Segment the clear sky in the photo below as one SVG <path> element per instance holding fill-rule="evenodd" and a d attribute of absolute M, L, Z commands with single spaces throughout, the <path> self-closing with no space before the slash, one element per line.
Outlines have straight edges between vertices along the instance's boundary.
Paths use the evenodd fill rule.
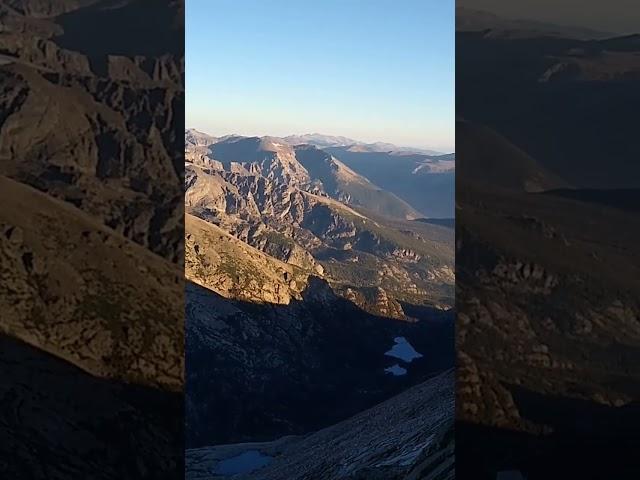
<path fill-rule="evenodd" d="M 448 0 L 186 0 L 186 125 L 216 135 L 228 134 L 285 136 L 290 134 L 317 133 L 346 136 L 365 141 L 381 141 L 453 152 L 455 124 L 455 1 Z"/>

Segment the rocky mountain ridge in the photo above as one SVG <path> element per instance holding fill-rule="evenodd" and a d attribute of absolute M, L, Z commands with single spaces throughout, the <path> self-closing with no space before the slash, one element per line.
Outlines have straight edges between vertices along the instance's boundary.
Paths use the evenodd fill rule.
<path fill-rule="evenodd" d="M 441 284 L 443 293 L 454 280 L 447 235 L 442 228 L 411 222 L 400 222 L 404 228 L 400 230 L 383 217 L 373 215 L 364 210 L 359 211 L 339 201 L 339 195 L 327 195 L 325 188 L 329 180 L 341 177 L 318 174 L 328 165 L 338 165 L 337 171 L 351 177 L 352 172 L 330 156 L 314 147 L 291 147 L 270 138 L 252 139 L 234 138 L 208 146 L 206 155 L 200 147 L 189 146 L 187 151 L 185 204 L 188 212 L 220 227 L 237 238 L 269 255 L 314 274 L 325 276 L 333 286 L 342 291 L 355 288 L 381 287 L 399 300 L 423 303 L 431 298 L 438 303 L 447 302 L 446 297 L 439 297 L 433 289 Z M 368 278 L 361 270 L 377 269 L 375 276 Z M 389 305 L 389 311 L 399 312 L 401 308 Z M 368 181 L 355 177 L 366 186 Z"/>
<path fill-rule="evenodd" d="M 291 146 L 282 139 L 271 137 L 242 137 L 234 136 L 218 140 L 207 147 L 194 145 L 187 148 L 187 159 L 203 165 L 214 166 L 219 169 L 240 174 L 256 174 L 282 185 L 294 186 L 313 193 L 323 193 L 346 204 L 362 207 L 384 215 L 412 219 L 421 215 L 398 197 L 381 189 L 342 163 L 339 159 L 312 145 L 303 145 Z"/>

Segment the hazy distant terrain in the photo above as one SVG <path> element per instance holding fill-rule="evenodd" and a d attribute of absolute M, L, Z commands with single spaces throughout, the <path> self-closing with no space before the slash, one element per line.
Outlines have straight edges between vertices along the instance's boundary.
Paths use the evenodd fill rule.
<path fill-rule="evenodd" d="M 398 146 L 390 143 L 380 142 L 368 143 L 341 136 L 333 136 L 314 133 L 315 134 L 295 135 L 290 135 L 283 138 L 292 145 L 308 144 L 316 146 L 320 148 L 331 147 L 345 147 L 350 148 L 354 151 L 387 152 L 399 152 L 416 153 L 428 155 L 439 155 L 442 153 L 433 150 L 411 147 Z"/>
<path fill-rule="evenodd" d="M 326 150 L 339 158 L 352 169 L 368 178 L 385 189 L 393 193 L 415 207 L 424 217 L 447 218 L 454 218 L 455 182 L 455 153 L 436 155 L 412 152 L 384 151 L 368 151 L 357 148 L 331 147 Z"/>

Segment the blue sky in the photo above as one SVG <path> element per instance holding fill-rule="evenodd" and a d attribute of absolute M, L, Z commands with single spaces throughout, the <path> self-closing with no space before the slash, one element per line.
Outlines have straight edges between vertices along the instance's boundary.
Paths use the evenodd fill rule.
<path fill-rule="evenodd" d="M 455 41 L 454 36 L 455 8 L 452 0 L 186 0 L 186 125 L 216 135 L 228 134 L 285 136 L 289 134 L 318 133 L 346 136 L 365 141 L 385 141 L 403 145 L 453 151 L 454 143 Z"/>

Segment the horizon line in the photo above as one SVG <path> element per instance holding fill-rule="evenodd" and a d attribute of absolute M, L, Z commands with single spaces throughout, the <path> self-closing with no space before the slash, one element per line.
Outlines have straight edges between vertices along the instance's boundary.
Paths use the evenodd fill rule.
<path fill-rule="evenodd" d="M 328 137 L 341 137 L 357 143 L 354 144 L 373 145 L 379 143 L 388 144 L 400 148 L 411 148 L 419 150 L 428 151 L 439 154 L 445 155 L 455 153 L 455 148 L 448 147 L 443 149 L 430 146 L 421 146 L 405 144 L 396 144 L 398 143 L 383 140 L 379 140 L 372 142 L 363 141 L 348 136 L 336 134 L 329 134 L 317 132 L 309 133 L 291 133 L 285 136 L 265 134 L 261 135 L 249 135 L 234 133 L 223 134 L 211 133 L 207 130 L 192 126 L 190 127 L 185 126 L 185 130 L 195 130 L 201 133 L 219 138 L 222 137 L 231 137 L 233 136 L 249 138 L 263 138 L 268 137 L 282 139 L 292 136 L 318 135 Z"/>

